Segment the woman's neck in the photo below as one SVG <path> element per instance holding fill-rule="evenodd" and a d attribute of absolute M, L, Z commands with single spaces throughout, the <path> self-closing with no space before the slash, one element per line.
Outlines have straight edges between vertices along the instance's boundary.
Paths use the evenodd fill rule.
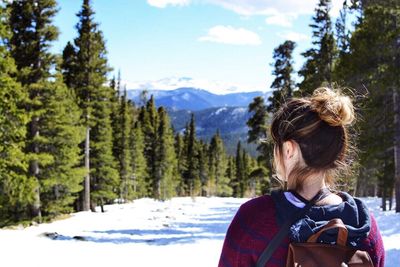
<path fill-rule="evenodd" d="M 314 180 L 314 182 L 310 182 L 306 184 L 303 185 L 303 189 L 298 191 L 297 193 L 301 195 L 304 199 L 311 200 L 318 192 L 320 190 L 323 188 L 327 187 L 324 181 L 324 179 L 319 179 L 321 180 Z M 343 202 L 343 198 L 338 195 L 334 194 L 329 194 L 329 195 L 317 203 L 317 205 L 337 205 Z"/>
<path fill-rule="evenodd" d="M 307 179 L 311 182 L 305 183 L 302 187 L 302 189 L 297 192 L 303 197 L 308 200 L 310 200 L 323 188 L 327 187 L 324 180 L 325 179 L 320 177 L 321 178 L 311 178 Z"/>

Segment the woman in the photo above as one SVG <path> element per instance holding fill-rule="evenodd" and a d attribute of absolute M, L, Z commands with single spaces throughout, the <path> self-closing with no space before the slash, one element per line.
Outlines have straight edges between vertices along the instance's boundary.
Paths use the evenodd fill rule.
<path fill-rule="evenodd" d="M 317 88 L 311 97 L 299 98 L 293 98 L 283 104 L 273 117 L 270 130 L 270 134 L 274 143 L 274 159 L 273 163 L 276 175 L 286 186 L 288 190 L 278 190 L 272 191 L 271 195 L 265 195 L 248 201 L 239 208 L 228 229 L 219 262 L 219 267 L 255 266 L 258 259 L 265 248 L 284 222 L 289 219 L 291 215 L 305 206 L 308 200 L 312 199 L 321 189 L 329 189 L 329 194 L 313 206 L 304 217 L 292 225 L 288 235 L 275 251 L 265 266 L 285 266 L 289 242 L 305 242 L 309 236 L 321 229 L 330 219 L 341 218 L 349 232 L 347 245 L 369 252 L 375 267 L 384 266 L 384 249 L 382 239 L 374 217 L 363 202 L 345 192 L 338 192 L 333 190 L 335 178 L 338 174 L 350 169 L 348 165 L 350 161 L 351 147 L 347 128 L 355 119 L 353 106 L 350 98 L 344 95 L 338 90 L 326 88 Z M 321 235 L 322 242 L 330 242 L 329 237 Z"/>

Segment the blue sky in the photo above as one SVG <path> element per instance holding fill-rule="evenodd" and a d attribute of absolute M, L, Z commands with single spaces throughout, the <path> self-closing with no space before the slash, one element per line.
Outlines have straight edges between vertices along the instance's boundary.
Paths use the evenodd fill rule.
<path fill-rule="evenodd" d="M 120 70 L 123 81 L 127 83 L 128 88 L 138 86 L 139 82 L 166 81 L 162 79 L 173 77 L 189 77 L 202 82 L 202 86 L 207 86 L 207 82 L 218 82 L 227 86 L 235 85 L 232 90 L 243 91 L 268 90 L 273 79 L 271 66 L 273 49 L 288 38 L 296 41 L 298 45 L 295 51 L 296 69 L 300 67 L 303 61 L 299 54 L 309 48 L 311 31 L 308 26 L 310 22 L 316 0 L 299 1 L 295 0 L 255 0 L 249 1 L 239 0 L 92 0 L 95 18 L 104 34 L 108 52 L 109 64 L 116 72 Z M 60 10 L 54 20 L 60 31 L 59 40 L 54 44 L 53 51 L 61 53 L 66 43 L 76 37 L 75 26 L 78 20 L 76 13 L 81 9 L 82 0 L 58 0 Z M 333 12 L 336 13 L 341 0 L 334 0 Z"/>

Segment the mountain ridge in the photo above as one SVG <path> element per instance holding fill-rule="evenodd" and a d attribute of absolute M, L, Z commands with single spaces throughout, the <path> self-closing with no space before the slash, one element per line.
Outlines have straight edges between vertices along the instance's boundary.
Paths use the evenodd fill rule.
<path fill-rule="evenodd" d="M 262 96 L 267 99 L 271 92 L 253 91 L 255 92 L 238 92 L 219 95 L 200 88 L 186 87 L 182 87 L 171 90 L 166 90 L 154 89 L 150 90 L 132 89 L 127 90 L 128 98 L 132 100 L 136 103 L 141 103 L 141 93 L 145 91 L 147 92 L 146 99 L 153 95 L 157 106 L 162 106 L 176 110 L 186 110 L 197 111 L 209 108 L 224 107 L 247 107 L 255 97 Z"/>

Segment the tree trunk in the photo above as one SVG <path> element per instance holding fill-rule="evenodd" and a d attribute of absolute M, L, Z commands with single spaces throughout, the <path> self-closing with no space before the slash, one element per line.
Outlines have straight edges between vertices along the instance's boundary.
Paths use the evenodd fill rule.
<path fill-rule="evenodd" d="M 382 211 L 386 211 L 387 209 L 386 201 L 387 189 L 385 184 L 382 189 L 382 204 L 381 202 Z"/>
<path fill-rule="evenodd" d="M 96 212 L 96 203 L 92 201 L 90 204 L 90 209 L 92 212 Z M 102 199 L 101 202 L 102 204 L 100 205 L 103 205 L 103 203 Z M 103 211 L 103 206 L 102 209 Z"/>
<path fill-rule="evenodd" d="M 399 115 L 400 110 L 399 108 L 398 93 L 396 89 L 394 89 L 393 92 L 393 97 L 394 119 L 394 149 L 395 181 L 395 187 L 396 209 L 396 213 L 400 211 L 400 113 Z"/>
<path fill-rule="evenodd" d="M 40 194 L 40 184 L 38 179 L 39 171 L 39 165 L 38 160 L 32 160 L 29 165 L 30 175 L 35 179 L 37 180 L 37 184 L 35 189 L 34 190 L 34 202 L 32 208 L 32 216 L 38 218 L 39 222 L 41 221 L 41 210 L 40 205 L 41 207 Z M 39 135 L 38 124 L 38 119 L 37 117 L 33 117 L 31 122 L 30 125 L 30 133 L 33 141 L 37 136 L 38 137 Z M 39 154 L 39 148 L 37 143 L 33 142 L 32 144 L 32 148 L 31 152 L 35 154 Z"/>
<path fill-rule="evenodd" d="M 87 125 L 86 131 L 85 148 L 85 162 L 86 174 L 84 182 L 84 194 L 82 207 L 84 211 L 89 211 L 90 209 L 90 163 L 89 159 L 90 153 L 90 129 Z"/>

